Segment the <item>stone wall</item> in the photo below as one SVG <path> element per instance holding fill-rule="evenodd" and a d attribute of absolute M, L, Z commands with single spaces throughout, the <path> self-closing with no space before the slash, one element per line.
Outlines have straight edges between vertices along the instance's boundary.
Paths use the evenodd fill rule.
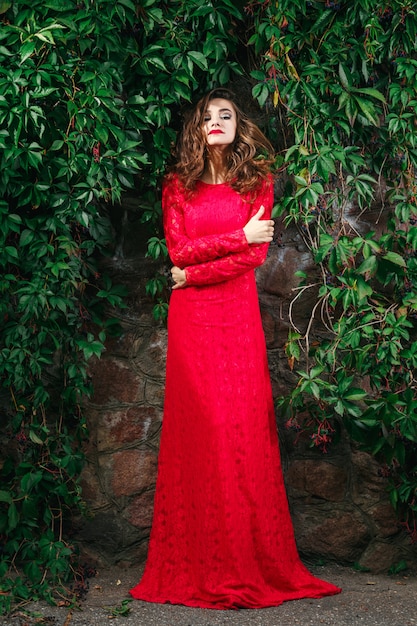
<path fill-rule="evenodd" d="M 81 521 L 76 535 L 90 559 L 108 564 L 138 564 L 145 559 L 151 522 L 159 437 L 162 421 L 166 343 L 166 327 L 152 320 L 151 304 L 145 296 L 144 284 L 154 270 L 152 263 L 144 257 L 140 223 L 135 218 L 135 201 L 124 206 L 120 221 L 126 229 L 119 229 L 118 255 L 106 265 L 114 280 L 129 287 L 129 307 L 119 313 L 124 332 L 119 339 L 109 341 L 105 355 L 91 365 L 95 393 L 88 406 L 90 437 L 86 452 L 88 461 L 82 477 L 83 492 L 88 508 L 88 517 Z M 345 436 L 325 454 L 311 448 L 306 440 L 287 430 L 277 414 L 284 471 L 297 541 L 302 556 L 311 562 L 334 560 L 347 564 L 356 563 L 375 572 L 385 571 L 405 559 L 411 565 L 417 564 L 417 552 L 399 526 L 388 499 L 386 481 L 374 459 L 366 453 L 353 449 Z M 283 349 L 289 328 L 288 309 L 297 281 L 294 274 L 297 269 L 313 275 L 316 269 L 296 229 L 284 230 L 278 219 L 276 227 L 276 241 L 271 245 L 267 262 L 256 271 L 274 395 L 282 395 L 293 380 Z M 304 327 L 311 315 L 311 295 L 299 303 L 294 311 L 299 326 Z"/>

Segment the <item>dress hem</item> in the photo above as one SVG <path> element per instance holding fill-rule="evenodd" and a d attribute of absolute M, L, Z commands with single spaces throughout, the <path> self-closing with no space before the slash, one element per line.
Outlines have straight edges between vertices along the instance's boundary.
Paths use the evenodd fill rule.
<path fill-rule="evenodd" d="M 130 595 L 136 600 L 157 604 L 163 604 L 180 605 L 195 608 L 221 610 L 259 609 L 276 607 L 281 605 L 285 602 L 306 599 L 320 599 L 329 596 L 337 595 L 341 593 L 342 589 L 329 583 L 330 588 L 326 591 L 315 593 L 306 593 L 302 591 L 286 596 L 288 597 L 268 601 L 264 603 L 246 602 L 224 602 L 220 601 L 216 602 L 212 602 L 189 599 L 172 598 L 168 599 L 161 597 L 145 597 L 147 594 L 135 594 L 134 589 L 130 590 Z"/>

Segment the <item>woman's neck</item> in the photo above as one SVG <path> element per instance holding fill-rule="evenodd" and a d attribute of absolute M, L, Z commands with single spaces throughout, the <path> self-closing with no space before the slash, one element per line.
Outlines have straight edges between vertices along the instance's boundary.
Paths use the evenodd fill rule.
<path fill-rule="evenodd" d="M 201 181 L 212 184 L 220 184 L 224 182 L 226 178 L 227 170 L 226 156 L 224 150 L 211 150 L 209 156 L 206 161 L 204 171 L 201 177 Z"/>

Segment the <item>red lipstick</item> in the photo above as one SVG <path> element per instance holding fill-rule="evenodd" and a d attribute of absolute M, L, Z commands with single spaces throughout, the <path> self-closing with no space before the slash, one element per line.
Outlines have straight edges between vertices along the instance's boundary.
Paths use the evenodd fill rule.
<path fill-rule="evenodd" d="M 223 134 L 223 131 L 216 129 L 215 129 L 211 131 L 210 130 L 209 135 L 214 134 Z"/>

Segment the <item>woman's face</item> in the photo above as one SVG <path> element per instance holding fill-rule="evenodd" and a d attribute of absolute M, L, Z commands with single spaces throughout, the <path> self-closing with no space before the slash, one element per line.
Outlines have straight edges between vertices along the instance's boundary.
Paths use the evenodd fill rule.
<path fill-rule="evenodd" d="M 203 128 L 206 138 L 207 146 L 214 147 L 228 146 L 233 143 L 236 135 L 237 124 L 236 113 L 233 104 L 228 100 L 220 98 L 216 98 L 209 101 L 206 111 L 204 115 Z"/>

